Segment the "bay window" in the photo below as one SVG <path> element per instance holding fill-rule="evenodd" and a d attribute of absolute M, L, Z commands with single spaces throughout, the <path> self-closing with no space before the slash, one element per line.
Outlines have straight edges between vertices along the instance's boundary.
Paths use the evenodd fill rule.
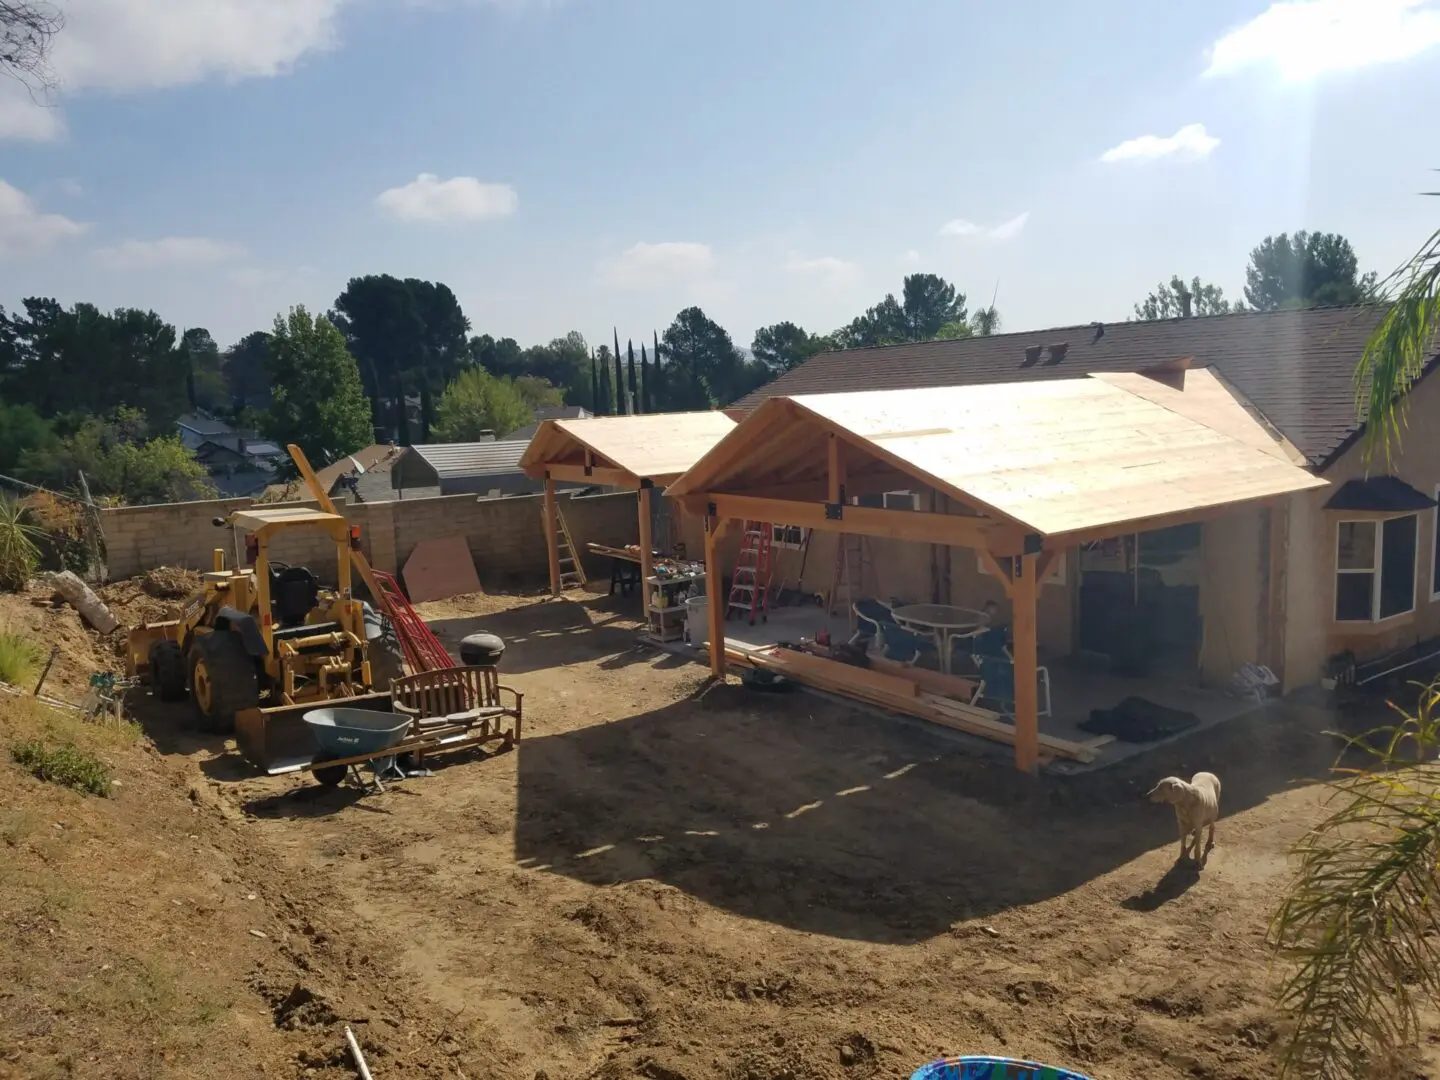
<path fill-rule="evenodd" d="M 1418 551 L 1418 515 L 1410 514 L 1378 520 L 1342 520 L 1337 523 L 1337 534 L 1334 619 L 1338 622 L 1377 622 L 1413 611 L 1415 607 L 1416 567 Z"/>

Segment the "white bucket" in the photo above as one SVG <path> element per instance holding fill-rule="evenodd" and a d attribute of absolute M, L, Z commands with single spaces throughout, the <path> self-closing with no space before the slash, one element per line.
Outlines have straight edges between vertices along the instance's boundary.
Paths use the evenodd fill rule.
<path fill-rule="evenodd" d="M 701 648 L 707 644 L 709 632 L 708 596 L 692 596 L 685 600 L 686 616 L 686 634 L 692 647 Z"/>

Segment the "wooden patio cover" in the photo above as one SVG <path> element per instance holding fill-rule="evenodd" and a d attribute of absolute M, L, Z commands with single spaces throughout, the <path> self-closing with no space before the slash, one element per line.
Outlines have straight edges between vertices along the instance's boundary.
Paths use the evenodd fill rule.
<path fill-rule="evenodd" d="M 529 477 L 545 480 L 545 507 L 552 595 L 560 595 L 555 488 L 555 481 L 590 483 L 638 492 L 639 549 L 642 581 L 651 575 L 651 505 L 654 486 L 663 487 L 686 471 L 735 428 L 735 421 L 722 412 L 710 411 L 549 420 L 541 423 L 518 464 Z"/>
<path fill-rule="evenodd" d="M 1074 544 L 1219 516 L 1245 505 L 1269 506 L 1294 493 L 1329 485 L 1303 468 L 1303 457 L 1210 370 L 1187 371 L 1182 361 L 1140 373 L 962 387 L 800 396 L 767 400 L 667 489 L 668 494 L 707 518 L 708 592 L 718 596 L 720 583 L 715 547 L 732 522 L 745 519 L 976 549 L 1012 598 L 1016 677 L 1016 757 L 1019 768 L 1034 771 L 1038 756 L 1036 605 L 1038 587 L 1056 556 Z M 917 488 L 933 490 L 947 512 L 914 512 L 847 505 L 857 495 Z M 724 642 L 724 605 L 710 605 L 711 643 Z M 724 674 L 724 649 L 711 644 L 712 671 Z"/>

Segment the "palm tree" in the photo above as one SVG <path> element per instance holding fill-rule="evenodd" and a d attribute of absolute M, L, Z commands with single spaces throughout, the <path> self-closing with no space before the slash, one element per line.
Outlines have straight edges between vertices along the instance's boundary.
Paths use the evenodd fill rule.
<path fill-rule="evenodd" d="M 1398 445 L 1404 422 L 1403 396 L 1420 376 L 1432 353 L 1440 322 L 1440 230 L 1435 231 L 1411 260 L 1399 268 L 1377 288 L 1378 296 L 1392 305 L 1368 342 L 1356 372 L 1357 402 L 1366 416 L 1368 449 L 1382 449 L 1387 459 Z"/>
<path fill-rule="evenodd" d="M 998 311 L 993 304 L 989 307 L 980 309 L 974 312 L 971 318 L 973 330 L 976 336 L 991 336 L 1000 329 L 1001 319 Z"/>
<path fill-rule="evenodd" d="M 1333 812 L 1298 843 L 1298 869 L 1271 926 L 1271 941 L 1292 967 L 1280 990 L 1280 1003 L 1296 1024 L 1286 1043 L 1282 1074 L 1329 1080 L 1402 1075 L 1401 1062 L 1419 1040 L 1419 1008 L 1440 1006 L 1440 766 L 1440 684 L 1422 689 L 1416 713 L 1389 730 L 1384 750 L 1369 750 L 1375 732 L 1351 744 L 1376 754 L 1370 768 L 1337 768 L 1330 784 L 1336 796 Z M 1357 407 L 1367 422 L 1367 456 L 1380 449 L 1388 460 L 1399 444 L 1405 421 L 1404 397 L 1431 359 L 1440 322 L 1440 233 L 1438 229 L 1414 257 L 1380 285 L 1379 298 L 1391 304 L 1366 346 L 1356 370 Z"/>

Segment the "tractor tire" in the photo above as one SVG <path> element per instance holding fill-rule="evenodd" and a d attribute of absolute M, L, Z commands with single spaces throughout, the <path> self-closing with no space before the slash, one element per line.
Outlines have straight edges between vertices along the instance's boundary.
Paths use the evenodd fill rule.
<path fill-rule="evenodd" d="M 227 631 L 215 631 L 198 636 L 189 649 L 190 690 L 201 730 L 226 735 L 234 730 L 235 714 L 259 706 L 260 692 L 255 662 L 246 651 L 238 635 Z"/>
<path fill-rule="evenodd" d="M 154 643 L 150 648 L 148 658 L 151 685 L 154 696 L 160 701 L 173 702 L 184 700 L 188 694 L 187 683 L 188 672 L 185 655 L 177 642 L 166 640 Z"/>

